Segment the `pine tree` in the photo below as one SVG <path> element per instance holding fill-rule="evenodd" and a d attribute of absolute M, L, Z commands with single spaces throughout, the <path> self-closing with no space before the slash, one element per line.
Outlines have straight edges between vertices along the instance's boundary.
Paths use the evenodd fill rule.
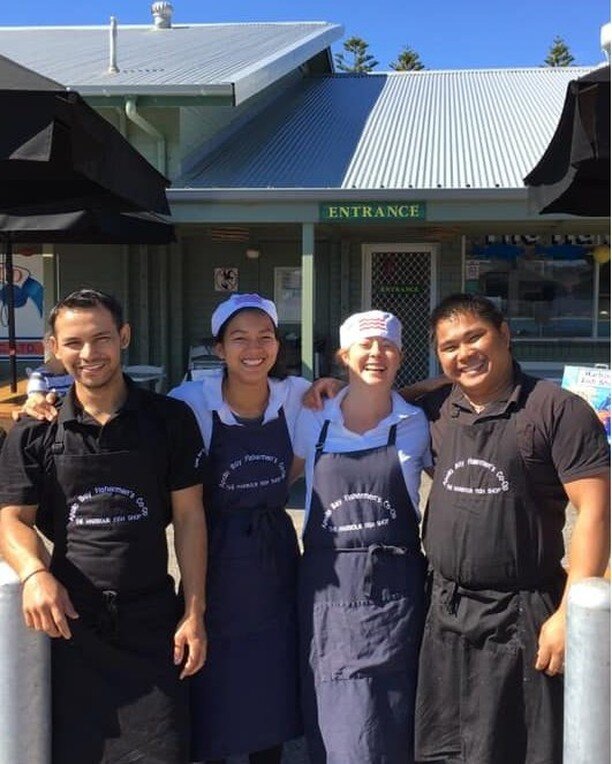
<path fill-rule="evenodd" d="M 406 45 L 399 54 L 396 60 L 390 64 L 391 69 L 398 71 L 411 71 L 422 70 L 425 68 L 418 53 L 413 49 Z"/>
<path fill-rule="evenodd" d="M 335 61 L 339 70 L 346 72 L 370 72 L 380 63 L 374 59 L 374 56 L 368 53 L 369 44 L 359 37 L 354 36 L 347 39 L 343 44 L 344 52 L 335 54 Z M 352 59 L 347 58 L 352 55 Z"/>
<path fill-rule="evenodd" d="M 575 59 L 571 53 L 568 46 L 562 38 L 558 36 L 554 38 L 554 39 L 544 63 L 546 66 L 553 67 L 566 67 L 570 66 L 574 63 Z"/>

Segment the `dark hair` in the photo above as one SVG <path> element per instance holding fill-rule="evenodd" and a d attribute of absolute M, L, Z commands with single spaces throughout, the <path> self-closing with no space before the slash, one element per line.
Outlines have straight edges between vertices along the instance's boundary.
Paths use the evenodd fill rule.
<path fill-rule="evenodd" d="M 55 332 L 55 322 L 61 310 L 68 309 L 87 309 L 99 307 L 105 308 L 111 315 L 118 330 L 122 328 L 124 324 L 123 311 L 122 307 L 118 300 L 113 296 L 102 291 L 86 288 L 74 291 L 56 303 L 50 312 L 48 322 L 53 335 Z"/>
<path fill-rule="evenodd" d="M 248 307 L 240 308 L 230 315 L 220 326 L 217 334 L 213 339 L 214 344 L 222 344 L 229 324 L 232 319 L 241 313 L 248 311 L 254 311 L 268 317 L 273 327 L 274 335 L 279 345 L 276 361 L 267 376 L 279 379 L 283 379 L 287 377 L 285 361 L 285 347 L 283 339 L 278 328 L 267 312 L 259 308 L 247 306 Z"/>
<path fill-rule="evenodd" d="M 456 293 L 448 296 L 441 301 L 432 312 L 430 318 L 430 343 L 435 344 L 437 326 L 442 321 L 466 314 L 471 314 L 490 324 L 499 330 L 506 319 L 503 314 L 492 301 L 478 294 Z"/>

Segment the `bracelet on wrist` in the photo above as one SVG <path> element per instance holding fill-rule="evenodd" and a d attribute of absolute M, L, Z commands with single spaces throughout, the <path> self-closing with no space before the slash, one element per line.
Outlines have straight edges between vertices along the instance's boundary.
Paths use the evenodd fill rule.
<path fill-rule="evenodd" d="M 22 585 L 23 585 L 31 578 L 37 574 L 43 572 L 48 572 L 46 568 L 40 568 L 31 572 L 27 575 L 21 580 Z"/>

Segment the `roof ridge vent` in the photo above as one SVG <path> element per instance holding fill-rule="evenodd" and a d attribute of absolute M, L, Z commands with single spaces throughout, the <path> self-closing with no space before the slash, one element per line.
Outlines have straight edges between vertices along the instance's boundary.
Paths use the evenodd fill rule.
<path fill-rule="evenodd" d="M 151 5 L 151 12 L 153 16 L 153 21 L 156 29 L 166 29 L 171 28 L 172 24 L 173 5 L 166 0 L 162 0 L 155 2 Z"/>

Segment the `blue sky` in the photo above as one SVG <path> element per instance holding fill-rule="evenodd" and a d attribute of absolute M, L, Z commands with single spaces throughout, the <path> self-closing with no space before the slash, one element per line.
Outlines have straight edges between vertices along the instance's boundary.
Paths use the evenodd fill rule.
<path fill-rule="evenodd" d="M 417 50 L 428 69 L 485 67 L 540 66 L 554 37 L 558 35 L 564 38 L 579 65 L 593 65 L 602 61 L 599 39 L 601 25 L 610 19 L 609 0 L 408 0 L 308 0 L 290 3 L 280 0 L 173 0 L 175 23 L 209 22 L 323 20 L 343 24 L 346 36 L 355 35 L 364 38 L 370 45 L 369 50 L 380 63 L 377 70 L 385 70 L 405 44 Z M 150 23 L 148 0 L 23 0 L 3 4 L 1 24 L 8 25 L 83 24 L 106 24 L 110 15 L 115 15 L 120 23 Z M 335 51 L 342 49 L 340 44 L 333 47 Z"/>

